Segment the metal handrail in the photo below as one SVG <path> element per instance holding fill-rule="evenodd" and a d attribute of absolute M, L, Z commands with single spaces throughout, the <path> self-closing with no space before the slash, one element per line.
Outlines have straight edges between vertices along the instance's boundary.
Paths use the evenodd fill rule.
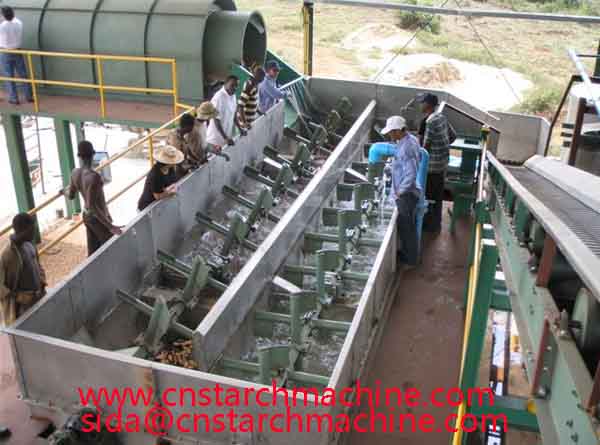
<path fill-rule="evenodd" d="M 597 114 L 600 118 L 600 96 L 597 97 L 594 93 L 594 91 L 590 77 L 587 73 L 585 68 L 578 56 L 573 49 L 568 49 L 568 53 L 573 63 L 577 69 L 580 75 L 589 95 L 589 100 L 591 100 L 593 104 Z"/>
<path fill-rule="evenodd" d="M 97 166 L 94 171 L 100 172 L 103 169 L 133 150 L 148 141 L 149 143 L 149 154 L 151 166 L 154 162 L 154 144 L 153 139 L 157 134 L 176 123 L 185 113 L 189 112 L 189 106 L 185 111 L 161 126 L 155 129 L 145 136 L 126 148 L 126 149 L 112 156 Z M 63 190 L 60 190 L 45 201 L 27 212 L 33 216 L 58 199 L 64 196 Z M 70 229 L 72 230 L 66 232 L 50 243 L 51 247 L 74 231 L 80 225 L 79 223 Z M 139 178 L 116 194 L 109 202 L 117 198 L 142 179 Z M 4 236 L 12 229 L 12 225 L 9 225 L 0 230 L 0 237 Z M 46 246 L 40 252 L 40 255 L 50 247 Z M 145 173 L 143 177 L 147 175 Z"/>
<path fill-rule="evenodd" d="M 73 53 L 50 52 L 34 50 L 0 49 L 0 53 L 23 55 L 26 59 L 30 78 L 0 77 L 0 81 L 24 83 L 31 85 L 35 112 L 39 113 L 38 85 L 58 86 L 74 88 L 98 90 L 101 104 L 101 117 L 106 119 L 106 100 L 105 95 L 106 91 L 165 95 L 173 97 L 173 113 L 177 116 L 178 108 L 178 89 L 176 60 L 172 58 L 109 55 Z M 148 63 L 167 64 L 171 66 L 171 88 L 155 88 L 108 85 L 104 84 L 104 73 L 102 61 L 119 61 Z M 71 59 L 89 60 L 95 62 L 95 68 L 99 83 L 90 83 L 36 79 L 32 56 L 49 57 L 57 57 Z"/>

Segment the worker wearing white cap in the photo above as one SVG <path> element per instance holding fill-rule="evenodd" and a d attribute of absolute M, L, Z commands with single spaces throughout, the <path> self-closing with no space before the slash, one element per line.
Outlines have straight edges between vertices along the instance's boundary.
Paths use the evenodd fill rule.
<path fill-rule="evenodd" d="M 416 266 L 418 261 L 418 243 L 416 221 L 416 208 L 420 194 L 420 190 L 417 181 L 417 174 L 420 156 L 418 139 L 408 132 L 405 119 L 400 116 L 393 116 L 388 119 L 385 128 L 380 132 L 385 136 L 396 146 L 396 150 L 392 167 L 392 173 L 393 191 L 398 211 L 398 237 L 400 241 L 398 256 L 399 261 L 410 266 Z"/>

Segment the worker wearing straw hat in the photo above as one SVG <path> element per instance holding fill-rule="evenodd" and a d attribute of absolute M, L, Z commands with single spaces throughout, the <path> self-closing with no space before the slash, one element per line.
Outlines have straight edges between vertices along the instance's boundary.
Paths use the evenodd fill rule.
<path fill-rule="evenodd" d="M 179 121 L 179 126 L 170 132 L 167 139 L 167 144 L 176 148 L 184 154 L 184 160 L 180 165 L 178 169 L 180 177 L 208 162 L 208 156 L 210 152 L 220 155 L 221 148 L 208 143 L 207 133 L 208 129 L 207 124 L 218 117 L 218 112 L 212 103 L 207 101 L 202 103 L 197 109 L 189 113 L 184 114 Z"/>
<path fill-rule="evenodd" d="M 142 194 L 138 202 L 138 209 L 142 211 L 151 204 L 156 201 L 167 198 L 175 194 L 177 190 L 176 186 L 179 176 L 177 172 L 177 166 L 183 162 L 185 157 L 181 151 L 172 146 L 166 146 L 159 150 L 155 157 L 156 162 L 150 171 L 147 176 Z"/>

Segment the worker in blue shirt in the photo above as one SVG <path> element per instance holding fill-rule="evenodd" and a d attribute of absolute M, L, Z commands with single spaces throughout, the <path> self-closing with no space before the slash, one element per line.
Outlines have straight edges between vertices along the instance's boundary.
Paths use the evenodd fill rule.
<path fill-rule="evenodd" d="M 277 61 L 271 60 L 265 66 L 266 76 L 259 86 L 259 111 L 263 114 L 267 113 L 278 101 L 287 97 L 287 94 L 280 89 L 277 85 L 277 78 L 280 71 L 280 67 Z"/>
<path fill-rule="evenodd" d="M 413 267 L 417 265 L 419 252 L 416 222 L 416 211 L 419 198 L 421 192 L 417 180 L 420 156 L 420 148 L 417 138 L 408 132 L 405 119 L 400 116 L 393 116 L 388 119 L 385 127 L 381 133 L 385 136 L 395 145 L 396 149 L 392 166 L 392 175 L 393 191 L 398 213 L 397 223 L 399 244 L 398 257 L 399 261 Z"/>

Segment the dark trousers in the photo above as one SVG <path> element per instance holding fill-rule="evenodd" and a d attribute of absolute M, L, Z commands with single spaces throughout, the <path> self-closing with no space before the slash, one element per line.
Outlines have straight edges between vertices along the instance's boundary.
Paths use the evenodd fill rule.
<path fill-rule="evenodd" d="M 428 232 L 437 232 L 441 230 L 443 206 L 443 202 L 445 186 L 445 173 L 428 173 L 426 192 L 426 197 L 428 201 L 433 201 L 433 206 L 430 206 L 428 211 L 425 216 L 423 229 Z"/>
<path fill-rule="evenodd" d="M 419 250 L 418 245 L 416 221 L 416 208 L 418 201 L 418 197 L 412 193 L 407 193 L 396 198 L 396 203 L 398 211 L 398 218 L 397 222 L 398 234 L 398 239 L 400 242 L 398 253 L 401 261 L 409 265 L 417 265 L 418 261 L 418 256 Z"/>
<path fill-rule="evenodd" d="M 86 228 L 86 232 L 88 252 L 88 256 L 90 256 L 95 252 L 107 241 L 113 236 L 110 230 L 98 221 L 96 217 L 84 214 L 83 220 Z"/>

